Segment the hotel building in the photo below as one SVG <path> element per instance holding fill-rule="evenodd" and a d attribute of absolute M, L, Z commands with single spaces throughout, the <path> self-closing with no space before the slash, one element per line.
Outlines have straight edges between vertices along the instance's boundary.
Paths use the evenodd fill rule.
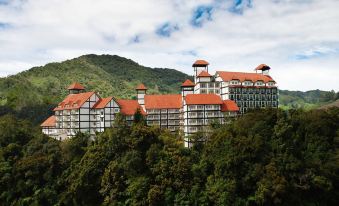
<path fill-rule="evenodd" d="M 276 83 L 268 74 L 270 67 L 264 64 L 259 65 L 253 73 L 218 71 L 213 75 L 209 74 L 208 69 L 209 63 L 203 60 L 198 60 L 193 64 L 194 72 L 194 82 L 187 80 L 182 83 L 181 88 L 181 94 L 173 94 L 159 95 L 147 94 L 147 89 L 145 85 L 141 84 L 136 87 L 136 100 L 129 100 L 117 99 L 113 97 L 102 98 L 95 92 L 84 92 L 85 88 L 80 83 L 74 83 L 68 87 L 69 94 L 54 110 L 55 114 L 41 124 L 43 133 L 55 138 L 61 140 L 74 136 L 78 132 L 87 132 L 94 136 L 97 132 L 102 132 L 107 128 L 111 127 L 118 113 L 122 114 L 126 119 L 127 123 L 131 125 L 134 119 L 134 114 L 138 109 L 145 117 L 147 125 L 152 126 L 156 126 L 174 132 L 178 132 L 184 135 L 185 145 L 190 148 L 191 144 L 189 136 L 201 131 L 208 132 L 212 122 L 216 122 L 224 124 L 226 117 L 234 117 L 247 111 L 255 108 L 278 107 L 278 92 Z"/>

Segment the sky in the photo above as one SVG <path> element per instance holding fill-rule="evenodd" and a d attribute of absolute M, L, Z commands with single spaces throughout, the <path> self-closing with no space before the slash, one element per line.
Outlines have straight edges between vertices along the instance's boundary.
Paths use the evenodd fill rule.
<path fill-rule="evenodd" d="M 11 75 L 35 66 L 40 66 L 50 62 L 59 62 L 86 54 L 114 54 L 131 59 L 144 66 L 173 68 L 189 74 L 193 75 L 192 63 L 197 59 L 206 59 L 209 63 L 210 74 L 220 70 L 231 71 L 252 72 L 257 65 L 264 63 L 271 67 L 270 74 L 276 81 L 280 89 L 297 90 L 305 91 L 315 89 L 339 91 L 339 0 L 0 0 L 0 77 Z"/>

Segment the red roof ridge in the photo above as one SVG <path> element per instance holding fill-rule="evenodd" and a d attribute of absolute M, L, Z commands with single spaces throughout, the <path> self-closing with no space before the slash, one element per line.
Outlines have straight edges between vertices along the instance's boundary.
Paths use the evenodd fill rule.
<path fill-rule="evenodd" d="M 217 74 L 225 81 L 235 80 L 236 79 L 241 81 L 242 82 L 248 80 L 246 81 L 250 81 L 254 82 L 258 81 L 271 82 L 269 81 L 276 82 L 268 75 L 267 75 L 259 73 L 240 72 L 222 71 L 216 71 Z"/>
<path fill-rule="evenodd" d="M 44 127 L 55 127 L 56 123 L 56 117 L 53 115 L 49 117 L 39 126 Z"/>
<path fill-rule="evenodd" d="M 197 60 L 193 63 L 192 67 L 204 67 L 210 64 L 206 61 L 204 60 Z"/>
<path fill-rule="evenodd" d="M 239 108 L 237 104 L 232 100 L 224 100 L 222 105 L 221 107 L 221 111 L 224 112 L 228 111 L 235 112 L 239 111 Z"/>
<path fill-rule="evenodd" d="M 140 110 L 142 115 L 147 115 L 143 108 L 140 105 L 137 100 L 119 99 L 118 98 L 117 102 L 120 106 L 120 112 L 124 115 L 134 115 L 139 107 Z"/>
<path fill-rule="evenodd" d="M 200 72 L 197 77 L 212 77 L 212 75 L 211 75 L 206 71 L 204 70 Z"/>
<path fill-rule="evenodd" d="M 188 79 L 184 81 L 181 86 L 184 87 L 195 86 L 195 84 L 190 80 Z"/>
<path fill-rule="evenodd" d="M 182 96 L 179 94 L 164 94 L 162 95 L 145 95 L 145 108 L 148 109 L 174 109 L 181 108 L 182 106 Z"/>
<path fill-rule="evenodd" d="M 113 97 L 108 97 L 104 98 L 101 98 L 97 101 L 92 108 L 99 109 L 105 108 L 108 103 L 113 99 L 115 98 Z"/>
<path fill-rule="evenodd" d="M 61 101 L 55 109 L 54 107 L 54 111 L 62 110 L 67 109 L 77 109 L 81 107 L 95 92 L 86 92 L 85 93 L 73 94 L 69 94 L 62 102 Z M 74 105 L 75 102 L 78 105 Z M 67 105 L 68 105 L 68 107 L 64 107 Z"/>
<path fill-rule="evenodd" d="M 84 86 L 77 82 L 75 82 L 71 84 L 68 88 L 68 90 L 83 90 L 86 88 Z"/>
<path fill-rule="evenodd" d="M 267 65 L 265 64 L 261 64 L 259 65 L 254 69 L 257 70 L 268 70 L 271 68 Z"/>
<path fill-rule="evenodd" d="M 146 88 L 145 85 L 141 83 L 142 84 L 139 84 L 136 88 L 136 90 L 147 90 L 147 86 Z"/>

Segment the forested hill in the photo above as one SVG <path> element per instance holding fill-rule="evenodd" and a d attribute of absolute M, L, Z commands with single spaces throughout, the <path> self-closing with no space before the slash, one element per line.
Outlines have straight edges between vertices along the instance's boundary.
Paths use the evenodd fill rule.
<path fill-rule="evenodd" d="M 27 71 L 5 78 L 0 78 L 0 89 L 1 105 L 7 104 L 13 108 L 21 108 L 28 105 L 43 103 L 55 103 L 62 99 L 68 92 L 66 89 L 68 85 L 75 81 L 81 82 L 85 86 L 88 91 L 97 91 L 103 96 L 113 95 L 120 98 L 132 98 L 135 94 L 135 89 L 136 85 L 142 82 L 147 84 L 150 93 L 178 93 L 182 82 L 189 77 L 188 75 L 173 69 L 151 68 L 143 66 L 131 60 L 115 55 L 85 55 L 77 58 L 58 63 L 50 63 L 44 66 L 39 67 L 35 67 Z"/>
<path fill-rule="evenodd" d="M 280 90 L 279 93 L 279 101 L 280 107 L 284 109 L 299 108 L 308 109 L 312 109 L 320 107 L 321 108 L 326 107 L 337 106 L 339 105 L 334 103 L 339 99 L 339 93 L 334 91 L 330 91 L 312 90 L 304 92 L 300 91 L 296 91 Z"/>

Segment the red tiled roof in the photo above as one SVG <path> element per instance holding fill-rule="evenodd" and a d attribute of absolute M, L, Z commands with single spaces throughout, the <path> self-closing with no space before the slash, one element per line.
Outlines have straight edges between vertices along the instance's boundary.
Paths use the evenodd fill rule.
<path fill-rule="evenodd" d="M 139 108 L 142 114 L 145 115 L 146 115 L 145 111 L 143 109 L 139 104 L 137 100 L 125 100 L 119 99 L 121 100 L 117 100 L 117 101 L 120 106 L 120 112 L 124 115 L 134 115 L 136 112 L 138 108 Z"/>
<path fill-rule="evenodd" d="M 102 98 L 91 108 L 100 109 L 105 108 L 105 106 L 114 98 L 112 97 L 108 97 L 106 98 Z"/>
<path fill-rule="evenodd" d="M 210 77 L 213 75 L 210 75 L 206 70 L 205 72 L 204 70 L 200 72 L 197 77 Z"/>
<path fill-rule="evenodd" d="M 53 115 L 51 116 L 44 121 L 40 126 L 43 127 L 55 127 L 56 123 L 56 117 Z"/>
<path fill-rule="evenodd" d="M 274 81 L 269 75 L 265 75 L 256 73 L 252 73 L 236 72 L 218 71 L 217 72 L 223 80 L 224 81 L 236 80 L 240 80 L 242 82 L 247 80 L 250 81 L 255 82 L 260 80 L 266 83 L 270 81 Z"/>
<path fill-rule="evenodd" d="M 224 112 L 228 111 L 235 112 L 239 111 L 239 108 L 235 102 L 231 100 L 224 100 L 222 105 L 221 107 L 221 111 Z"/>
<path fill-rule="evenodd" d="M 137 86 L 136 89 L 137 90 L 147 90 L 147 89 L 144 84 L 141 84 Z"/>
<path fill-rule="evenodd" d="M 168 109 L 181 108 L 182 106 L 182 98 L 180 94 L 170 94 L 168 95 L 145 95 L 145 108 L 148 109 Z"/>
<path fill-rule="evenodd" d="M 190 80 L 188 79 L 184 82 L 183 82 L 181 86 L 183 87 L 187 87 L 194 86 L 196 85 Z"/>
<path fill-rule="evenodd" d="M 62 110 L 67 109 L 77 109 L 81 107 L 95 92 L 87 92 L 85 93 L 74 94 L 70 94 L 60 103 L 59 103 L 58 107 L 55 108 L 54 111 Z"/>
<path fill-rule="evenodd" d="M 209 65 L 209 63 L 207 61 L 203 60 L 197 60 L 193 63 L 192 67 L 197 67 L 202 66 L 203 67 Z"/>
<path fill-rule="evenodd" d="M 69 86 L 68 89 L 69 90 L 84 90 L 85 89 L 84 86 L 83 86 L 79 83 L 77 82 L 75 82 Z"/>
<path fill-rule="evenodd" d="M 191 105 L 192 104 L 196 105 L 201 104 L 223 104 L 223 102 L 220 97 L 219 95 L 213 94 L 188 94 L 187 96 L 186 94 L 185 100 L 187 105 Z"/>
<path fill-rule="evenodd" d="M 267 65 L 265 64 L 261 64 L 259 65 L 254 69 L 257 70 L 268 70 L 271 68 Z"/>

